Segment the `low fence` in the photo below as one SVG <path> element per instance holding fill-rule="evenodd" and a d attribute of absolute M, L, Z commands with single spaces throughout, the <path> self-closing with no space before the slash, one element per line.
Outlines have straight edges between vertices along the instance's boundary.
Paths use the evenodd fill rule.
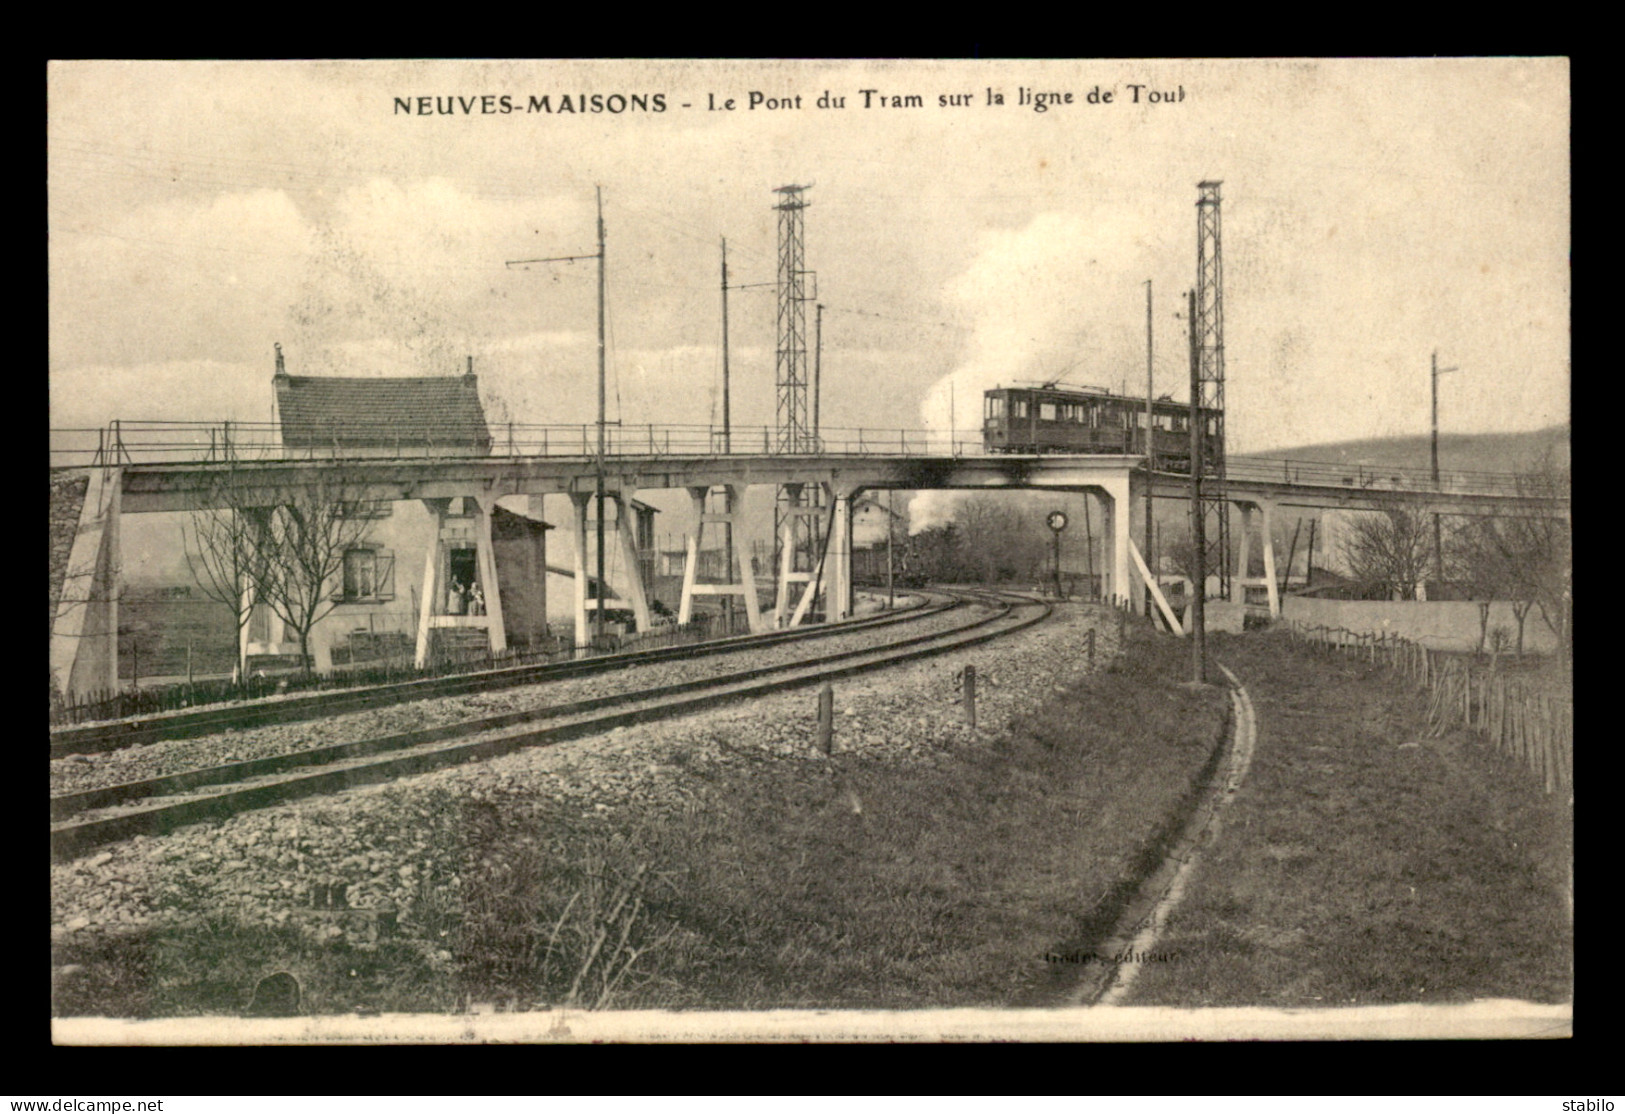
<path fill-rule="evenodd" d="M 1286 622 L 1286 628 L 1294 644 L 1313 650 L 1387 664 L 1399 676 L 1424 691 L 1427 700 L 1426 719 L 1432 738 L 1461 727 L 1478 734 L 1501 753 L 1531 769 L 1542 780 L 1547 793 L 1572 787 L 1574 719 L 1573 702 L 1533 691 L 1492 668 L 1482 668 L 1462 658 L 1392 635 L 1379 635 L 1332 627 Z"/>
<path fill-rule="evenodd" d="M 292 672 L 248 677 L 241 681 L 218 678 L 132 689 L 93 691 L 77 701 L 65 699 L 52 679 L 49 722 L 52 727 L 159 713 L 218 703 L 260 699 L 281 694 L 378 685 L 524 665 L 539 665 L 598 655 L 695 643 L 729 634 L 721 615 L 713 622 L 702 616 L 686 626 L 664 624 L 643 632 L 607 636 L 578 652 L 570 639 L 548 639 L 544 644 L 522 651 L 492 652 L 488 649 L 446 652 L 422 669 L 409 660 L 388 660 L 319 673 Z M 746 626 L 742 607 L 738 626 Z"/>

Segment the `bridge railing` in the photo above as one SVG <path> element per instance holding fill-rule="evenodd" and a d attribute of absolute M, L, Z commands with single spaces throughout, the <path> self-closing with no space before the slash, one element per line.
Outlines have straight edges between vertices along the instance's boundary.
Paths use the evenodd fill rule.
<path fill-rule="evenodd" d="M 596 423 L 563 424 L 495 423 L 483 429 L 442 429 L 435 436 L 378 438 L 375 427 L 332 423 L 297 443 L 285 442 L 275 422 L 238 422 L 120 421 L 98 428 L 63 428 L 50 430 L 51 465 L 58 467 L 124 464 L 194 463 L 216 461 L 269 461 L 346 458 L 483 457 L 594 457 L 599 449 Z M 727 435 L 717 426 L 669 424 L 611 425 L 604 427 L 605 455 L 616 457 L 707 456 L 725 454 L 813 453 L 843 455 L 982 455 L 981 430 L 946 431 L 898 429 L 834 428 L 788 442 L 769 426 L 736 426 Z"/>
<path fill-rule="evenodd" d="M 560 424 L 494 423 L 479 429 L 441 429 L 432 437 L 378 438 L 375 427 L 332 423 L 298 444 L 284 443 L 276 422 L 120 421 L 104 427 L 51 429 L 49 444 L 52 467 L 244 461 L 251 462 L 330 459 L 391 459 L 477 457 L 547 457 L 592 458 L 597 454 L 599 430 L 595 423 Z M 790 445 L 770 426 L 735 426 L 727 436 L 718 426 L 695 424 L 612 425 L 603 429 L 606 455 L 614 458 L 781 454 L 880 456 L 978 457 L 986 455 L 980 429 L 953 431 L 832 426 Z M 1226 464 L 1227 476 L 1237 480 L 1344 488 L 1354 492 L 1383 491 L 1512 496 L 1524 495 L 1516 474 L 1453 470 L 1434 482 L 1426 470 L 1232 456 Z"/>
<path fill-rule="evenodd" d="M 1353 491 L 1437 491 L 1448 494 L 1475 494 L 1517 496 L 1523 493 L 1517 474 L 1480 471 L 1460 471 L 1442 472 L 1436 485 L 1429 470 L 1363 465 L 1349 466 L 1319 462 L 1232 457 L 1226 463 L 1227 478 L 1257 482 L 1279 482 L 1283 484 L 1344 487 Z"/>

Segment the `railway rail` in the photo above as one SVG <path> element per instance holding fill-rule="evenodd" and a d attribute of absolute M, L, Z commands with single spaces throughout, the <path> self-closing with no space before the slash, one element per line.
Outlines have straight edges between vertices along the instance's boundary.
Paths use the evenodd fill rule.
<path fill-rule="evenodd" d="M 297 722 L 425 699 L 479 693 L 549 681 L 593 675 L 644 664 L 758 649 L 784 643 L 826 637 L 911 621 L 960 606 L 957 597 L 943 596 L 930 603 L 835 624 L 735 636 L 702 643 L 606 655 L 573 661 L 511 667 L 245 704 L 218 705 L 196 711 L 140 719 L 128 718 L 90 726 L 54 730 L 49 746 L 51 759 L 77 754 L 94 754 L 169 739 L 183 739 L 216 733 L 222 730 Z"/>
<path fill-rule="evenodd" d="M 882 646 L 847 650 L 790 663 L 763 666 L 712 677 L 534 709 L 474 718 L 423 730 L 392 734 L 248 761 L 200 768 L 155 778 L 54 795 L 51 802 L 53 860 L 70 859 L 97 845 L 145 834 L 159 834 L 193 822 L 225 818 L 244 811 L 497 756 L 528 747 L 558 743 L 847 676 L 980 644 L 1038 624 L 1054 613 L 1051 603 L 1006 593 L 965 593 L 963 599 L 989 610 L 947 631 L 911 636 Z"/>

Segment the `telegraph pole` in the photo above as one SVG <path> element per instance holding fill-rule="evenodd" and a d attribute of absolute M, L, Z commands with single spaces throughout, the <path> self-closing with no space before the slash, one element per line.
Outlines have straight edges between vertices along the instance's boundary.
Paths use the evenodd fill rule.
<path fill-rule="evenodd" d="M 894 575 L 893 546 L 893 539 L 895 528 L 894 501 L 894 489 L 888 488 L 887 523 L 888 527 L 887 544 L 887 572 L 888 610 L 895 608 Z"/>
<path fill-rule="evenodd" d="M 1086 547 L 1086 565 L 1088 580 L 1088 598 L 1092 601 L 1095 597 L 1095 578 L 1094 547 L 1092 537 L 1092 502 L 1091 495 L 1084 491 L 1083 496 Z"/>
<path fill-rule="evenodd" d="M 815 447 L 821 446 L 820 412 L 821 382 L 821 355 L 822 351 L 821 324 L 824 307 L 823 303 L 817 303 L 815 318 L 815 355 L 813 377 L 812 439 Z"/>
<path fill-rule="evenodd" d="M 1432 354 L 1431 366 L 1431 477 L 1435 493 L 1440 489 L 1440 478 L 1438 448 L 1438 383 L 1440 375 L 1461 370 L 1457 367 L 1439 368 L 1436 349 Z M 1439 512 L 1434 512 L 1432 518 L 1436 580 L 1443 581 L 1441 518 Z"/>
<path fill-rule="evenodd" d="M 731 454 L 731 406 L 728 321 L 728 275 L 726 259 L 726 240 L 724 236 L 721 240 L 721 271 L 723 386 L 723 452 Z M 733 531 L 731 516 L 734 510 L 732 488 L 724 488 L 724 509 L 729 518 L 724 524 L 724 557 L 726 570 L 725 583 L 736 583 L 734 576 Z M 732 594 L 722 598 L 726 632 L 733 635 L 734 601 Z"/>
<path fill-rule="evenodd" d="M 722 364 L 723 386 L 723 453 L 731 453 L 730 371 L 729 358 L 728 301 L 728 275 L 726 259 L 726 240 L 724 236 L 721 240 L 721 296 L 722 318 Z"/>
<path fill-rule="evenodd" d="M 598 314 L 598 374 L 597 457 L 595 471 L 595 487 L 597 511 L 597 573 L 599 592 L 595 623 L 595 635 L 601 639 L 604 625 L 604 592 L 605 565 L 604 540 L 606 387 L 605 231 L 602 213 L 602 190 L 600 185 L 596 188 L 597 210 L 597 250 L 595 254 L 507 261 L 504 266 L 513 267 L 544 263 L 570 262 L 596 259 L 598 264 L 597 284 Z"/>
<path fill-rule="evenodd" d="M 1194 554 L 1194 581 L 1191 610 L 1192 660 L 1193 681 L 1198 684 L 1206 684 L 1205 629 L 1205 611 L 1204 606 L 1206 571 L 1205 519 L 1202 496 L 1203 452 L 1201 410 L 1201 376 L 1195 291 L 1188 293 L 1190 340 L 1190 379 L 1191 383 L 1190 424 L 1191 489 L 1190 508 L 1192 543 Z"/>
<path fill-rule="evenodd" d="M 596 190 L 597 201 L 598 321 L 598 435 L 596 474 L 596 529 L 598 593 L 594 627 L 595 638 L 601 642 L 604 632 L 606 582 L 605 551 L 605 496 L 606 368 L 605 245 L 605 228 L 602 215 L 601 185 Z M 629 575 L 635 575 L 637 570 L 628 570 Z"/>
<path fill-rule="evenodd" d="M 1146 407 L 1146 442 L 1147 464 L 1145 507 L 1145 557 L 1154 580 L 1157 573 L 1153 548 L 1154 528 L 1154 496 L 1155 452 L 1153 410 L 1154 389 L 1153 378 L 1152 280 L 1146 279 L 1147 384 Z M 1155 605 L 1151 593 L 1147 592 L 1145 601 L 1147 617 L 1151 617 Z"/>

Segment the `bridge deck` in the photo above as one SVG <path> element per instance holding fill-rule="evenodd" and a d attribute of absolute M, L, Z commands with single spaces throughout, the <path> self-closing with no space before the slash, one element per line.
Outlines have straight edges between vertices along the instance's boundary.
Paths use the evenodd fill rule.
<path fill-rule="evenodd" d="M 343 429 L 335 428 L 332 446 L 292 453 L 280 444 L 274 423 L 117 422 L 103 429 L 51 430 L 52 467 L 119 464 L 125 471 L 126 511 L 181 509 L 222 474 L 248 468 L 269 489 L 324 478 L 368 489 L 360 498 L 410 498 L 452 493 L 474 483 L 487 490 L 539 493 L 580 491 L 597 477 L 596 425 L 498 425 L 489 455 L 460 457 L 430 443 L 359 449 L 345 445 Z M 605 470 L 621 485 L 655 488 L 736 483 L 828 482 L 838 475 L 863 485 L 907 488 L 1064 486 L 1066 474 L 1131 467 L 1138 486 L 1146 476 L 1143 456 L 987 454 L 979 430 L 953 432 L 836 428 L 823 433 L 812 451 L 780 452 L 768 427 L 737 428 L 727 437 L 712 426 L 652 425 L 606 427 Z M 1516 473 L 1451 471 L 1435 482 L 1426 470 L 1235 456 L 1226 464 L 1229 494 L 1317 508 L 1372 509 L 1398 501 L 1472 512 L 1491 507 L 1563 508 L 1568 500 L 1531 493 Z M 1156 497 L 1179 498 L 1186 494 L 1188 477 L 1159 471 L 1150 477 Z"/>

